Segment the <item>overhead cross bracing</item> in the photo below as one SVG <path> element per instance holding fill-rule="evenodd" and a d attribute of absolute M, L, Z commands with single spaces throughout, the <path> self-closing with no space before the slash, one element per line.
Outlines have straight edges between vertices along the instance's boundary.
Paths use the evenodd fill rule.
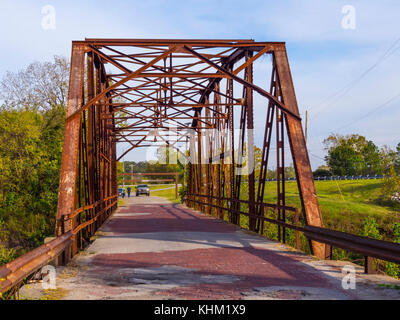
<path fill-rule="evenodd" d="M 201 60 L 192 54 L 189 50 L 197 50 L 212 63 L 224 66 L 228 66 L 243 58 L 245 54 L 243 49 L 235 47 L 226 47 L 226 42 L 219 47 L 216 41 L 212 41 L 213 46 L 205 45 L 197 46 L 191 43 L 178 46 L 174 49 L 169 45 L 155 43 L 148 45 L 140 45 L 133 47 L 120 46 L 116 48 L 109 45 L 101 46 L 90 45 L 96 53 L 108 63 L 107 67 L 112 66 L 107 77 L 113 84 L 123 81 L 136 69 L 148 65 L 149 67 L 138 72 L 113 90 L 110 96 L 114 101 L 112 105 L 114 111 L 119 113 L 115 117 L 115 138 L 117 142 L 129 142 L 132 148 L 143 146 L 147 142 L 152 142 L 167 131 L 170 138 L 172 131 L 180 132 L 192 128 L 197 129 L 197 120 L 206 128 L 212 128 L 216 127 L 215 121 L 227 119 L 226 109 L 235 105 L 239 107 L 242 103 L 241 97 L 237 98 L 227 95 L 216 84 L 229 76 L 220 72 L 206 61 Z M 212 103 L 205 102 L 205 97 L 213 94 L 217 95 L 219 100 Z M 243 69 L 243 66 L 233 72 L 236 74 Z M 152 65 L 154 59 L 160 60 Z M 203 113 L 197 112 L 203 108 Z M 188 50 L 184 48 L 188 45 Z"/>

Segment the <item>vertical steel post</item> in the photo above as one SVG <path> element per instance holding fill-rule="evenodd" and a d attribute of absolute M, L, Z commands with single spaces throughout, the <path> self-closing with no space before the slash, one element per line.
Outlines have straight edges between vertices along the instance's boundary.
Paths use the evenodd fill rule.
<path fill-rule="evenodd" d="M 275 109 L 275 104 L 269 100 L 268 105 L 264 135 L 260 167 L 258 187 L 257 194 L 257 203 L 262 203 L 263 201 L 266 183 L 267 174 L 268 168 L 268 162 L 270 150 L 271 141 L 273 125 Z M 275 65 L 273 67 L 271 75 L 270 92 L 272 95 L 277 96 L 276 83 L 276 74 Z M 264 220 L 258 220 L 256 230 L 263 234 Z M 257 215 L 263 216 L 265 211 L 261 207 L 263 206 L 259 205 L 257 208 Z"/>
<path fill-rule="evenodd" d="M 88 153 L 88 168 L 89 180 L 88 184 L 89 192 L 89 203 L 94 203 L 95 199 L 95 169 L 94 146 L 94 115 L 95 113 L 93 105 L 88 108 L 88 147 L 87 145 Z M 87 88 L 88 100 L 91 100 L 94 96 L 94 64 L 93 53 L 89 52 L 87 55 Z M 89 209 L 89 218 L 93 218 L 95 215 L 95 209 Z M 95 231 L 94 229 L 94 225 L 90 225 L 90 235 L 93 235 Z"/>
<path fill-rule="evenodd" d="M 178 175 L 176 172 L 175 177 L 175 198 L 177 201 L 178 197 Z"/>
<path fill-rule="evenodd" d="M 60 176 L 59 193 L 57 213 L 57 221 L 60 221 L 62 216 L 70 214 L 74 211 L 75 207 L 77 172 L 77 167 L 79 158 L 79 147 L 81 120 L 81 115 L 77 114 L 66 122 Z M 82 96 L 84 80 L 84 69 L 85 45 L 75 43 L 72 47 L 69 87 L 66 116 L 70 116 L 78 110 L 82 105 Z M 63 231 L 68 232 L 72 229 L 71 221 L 64 221 Z M 61 235 L 62 229 L 58 222 L 56 234 Z"/>
<path fill-rule="evenodd" d="M 287 131 L 294 165 L 296 173 L 298 186 L 302 205 L 306 218 L 307 223 L 312 226 L 323 226 L 322 217 L 319 206 L 312 173 L 310 162 L 308 155 L 301 121 L 290 116 L 286 116 Z M 292 79 L 285 46 L 283 43 L 280 48 L 274 51 L 274 57 L 282 92 L 283 102 L 288 110 L 299 116 L 298 107 Z M 312 252 L 318 257 L 323 259 L 325 255 L 325 245 L 312 240 Z"/>
<path fill-rule="evenodd" d="M 246 95 L 247 101 L 246 100 L 247 108 L 247 142 L 248 148 L 247 152 L 248 156 L 247 158 L 248 176 L 248 193 L 249 205 L 248 212 L 250 216 L 249 219 L 249 229 L 254 231 L 256 226 L 256 219 L 254 218 L 255 212 L 255 175 L 254 168 L 255 170 L 254 157 L 254 135 L 253 131 L 254 127 L 253 120 L 253 91 L 251 87 L 247 87 L 247 91 Z M 253 67 L 251 63 L 247 68 L 247 81 L 252 84 L 253 81 Z M 246 54 L 246 60 L 250 59 L 253 56 L 251 51 Z"/>

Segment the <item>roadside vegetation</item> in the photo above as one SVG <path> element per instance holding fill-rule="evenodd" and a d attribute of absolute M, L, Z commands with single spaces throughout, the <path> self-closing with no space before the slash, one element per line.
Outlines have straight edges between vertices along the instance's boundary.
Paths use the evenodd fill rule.
<path fill-rule="evenodd" d="M 54 57 L 54 61 L 46 63 L 33 63 L 24 70 L 14 73 L 8 73 L 0 83 L 0 98 L 3 103 L 0 107 L 0 265 L 12 260 L 21 254 L 43 243 L 44 238 L 53 235 L 58 196 L 58 188 L 65 118 L 65 108 L 68 85 L 68 78 L 69 66 L 67 60 L 61 57 Z"/>
<path fill-rule="evenodd" d="M 400 203 L 385 201 L 383 192 L 385 181 L 381 179 L 379 180 L 350 180 L 328 181 L 315 181 L 316 188 L 319 202 L 324 221 L 325 227 L 341 231 L 356 234 L 361 230 L 365 219 L 374 219 L 377 224 L 384 239 L 389 241 L 393 240 L 393 236 L 392 227 L 394 222 L 400 222 Z M 300 208 L 300 201 L 296 182 L 286 182 L 286 204 Z M 272 203 L 276 203 L 276 183 L 272 182 L 267 182 L 266 191 L 264 201 Z"/>

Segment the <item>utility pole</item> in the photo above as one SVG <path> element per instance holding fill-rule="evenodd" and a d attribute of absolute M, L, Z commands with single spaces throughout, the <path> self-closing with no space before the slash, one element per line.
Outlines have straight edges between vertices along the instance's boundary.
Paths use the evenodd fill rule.
<path fill-rule="evenodd" d="M 185 155 L 186 157 L 184 159 L 185 162 L 184 167 L 184 173 L 183 182 L 182 186 L 185 187 L 186 178 L 187 172 L 188 153 L 187 148 L 188 150 L 188 138 L 186 135 L 185 151 Z"/>
<path fill-rule="evenodd" d="M 124 188 L 125 185 L 125 177 L 123 174 L 122 182 L 124 182 L 122 184 Z M 125 161 L 121 162 L 123 163 L 123 173 L 125 173 Z"/>
<path fill-rule="evenodd" d="M 131 164 L 131 169 L 132 173 L 131 171 L 132 174 L 134 173 L 133 166 L 134 168 L 134 164 Z M 132 181 L 133 179 L 133 175 L 132 175 L 131 182 L 134 182 Z"/>

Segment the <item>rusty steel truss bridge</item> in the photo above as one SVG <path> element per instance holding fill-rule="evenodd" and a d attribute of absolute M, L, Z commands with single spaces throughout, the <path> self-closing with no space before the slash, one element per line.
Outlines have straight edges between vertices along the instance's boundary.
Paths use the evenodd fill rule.
<path fill-rule="evenodd" d="M 275 224 L 278 231 L 278 240 L 286 242 L 286 229 L 296 230 L 296 245 L 300 248 L 300 233 L 307 238 L 311 253 L 322 259 L 330 258 L 333 246 L 360 253 L 365 257 L 366 271 L 371 271 L 371 257 L 400 263 L 400 245 L 331 230 L 324 228 L 316 192 L 286 50 L 284 42 L 257 42 L 253 40 L 115 39 L 88 39 L 72 43 L 70 78 L 60 182 L 55 239 L 0 268 L 0 292 L 13 296 L 24 281 L 38 272 L 41 266 L 55 260 L 64 265 L 79 251 L 102 224 L 117 208 L 118 198 L 117 162 L 130 151 L 148 146 L 157 141 L 177 150 L 185 160 L 186 205 L 238 225 L 245 219 L 251 231 L 263 233 L 265 224 Z M 295 171 L 301 206 L 297 208 L 288 206 L 285 201 L 285 149 L 289 150 Z M 276 201 L 272 204 L 263 200 L 267 186 L 266 181 L 268 162 L 272 158 L 276 166 Z M 265 74 L 266 89 L 256 85 L 253 78 L 257 60 L 266 55 L 270 57 L 270 74 Z M 261 159 L 259 165 L 254 162 L 254 137 L 262 138 Z M 262 99 L 263 111 L 256 114 L 254 110 L 254 95 Z M 254 127 L 255 116 L 265 122 L 261 131 Z M 117 155 L 117 142 L 122 142 L 130 147 Z M 183 143 L 189 147 L 182 151 L 178 145 Z"/>

